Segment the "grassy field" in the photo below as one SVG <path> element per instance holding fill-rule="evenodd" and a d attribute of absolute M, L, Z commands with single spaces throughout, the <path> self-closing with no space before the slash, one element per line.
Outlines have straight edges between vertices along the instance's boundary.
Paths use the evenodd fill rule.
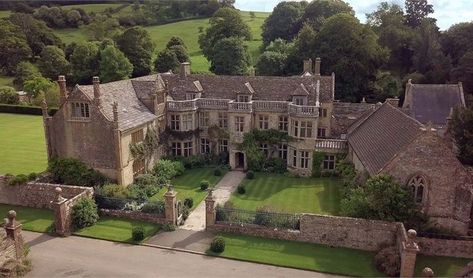
<path fill-rule="evenodd" d="M 196 168 L 194 169 L 186 170 L 182 176 L 176 178 L 171 182 L 174 187 L 174 189 L 177 193 L 177 200 L 183 200 L 188 197 L 193 198 L 194 203 L 191 209 L 192 210 L 204 199 L 208 192 L 200 190 L 200 183 L 202 180 L 206 180 L 210 182 L 210 187 L 214 187 L 220 180 L 226 172 L 224 171 L 222 172 L 222 176 L 213 176 L 214 168 Z M 163 188 L 149 200 L 158 200 L 163 199 L 163 195 L 167 189 Z"/>
<path fill-rule="evenodd" d="M 233 193 L 230 200 L 236 208 L 238 208 L 255 211 L 258 207 L 269 206 L 277 211 L 299 213 L 305 212 L 310 213 L 337 215 L 340 208 L 340 203 L 339 180 L 331 178 L 297 178 L 287 177 L 281 174 L 276 174 L 256 173 L 254 180 L 245 179 L 242 183 L 245 187 L 247 193 L 243 194 Z"/>
<path fill-rule="evenodd" d="M 18 206 L 8 205 L 4 204 L 0 204 L 0 219 L 6 218 L 8 211 L 13 210 L 17 211 L 17 219 L 23 226 L 21 227 L 25 230 L 37 232 L 48 232 L 50 228 L 54 224 L 54 220 L 53 211 L 45 209 L 40 209 Z"/>
<path fill-rule="evenodd" d="M 225 251 L 219 255 L 224 257 L 271 264 L 275 265 L 299 268 L 317 271 L 349 275 L 350 276 L 364 276 L 362 277 L 384 276 L 376 270 L 372 262 L 374 254 L 370 252 L 359 250 L 343 248 L 334 248 L 322 245 L 290 241 L 286 241 L 237 235 L 223 234 L 225 241 Z"/>
<path fill-rule="evenodd" d="M 4 174 L 8 173 L 15 174 L 27 174 L 33 172 L 43 172 L 47 167 L 46 147 L 42 122 L 42 116 L 40 116 L 0 113 L 0 159 L 0 174 Z"/>
<path fill-rule="evenodd" d="M 430 267 L 434 272 L 436 277 L 454 277 L 456 273 L 463 269 L 472 259 L 459 258 L 449 257 L 438 257 L 434 256 L 418 255 L 416 262 L 415 275 L 416 277 L 421 276 L 422 270 L 426 267 Z"/>

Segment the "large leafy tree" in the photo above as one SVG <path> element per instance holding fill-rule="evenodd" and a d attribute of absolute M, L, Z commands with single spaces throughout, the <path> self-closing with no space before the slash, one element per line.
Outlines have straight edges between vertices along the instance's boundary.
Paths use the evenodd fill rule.
<path fill-rule="evenodd" d="M 354 11 L 350 5 L 342 0 L 314 0 L 306 7 L 304 13 L 302 17 L 302 22 L 308 23 L 314 30 L 319 31 L 327 19 L 332 16 L 341 13 L 346 13 L 354 15 Z"/>
<path fill-rule="evenodd" d="M 279 3 L 273 10 L 270 16 L 266 18 L 262 26 L 262 35 L 264 44 L 267 45 L 272 41 L 279 38 L 286 40 L 290 40 L 294 38 L 298 31 L 298 27 L 300 19 L 302 15 L 304 6 L 299 2 L 289 2 L 285 1 Z"/>
<path fill-rule="evenodd" d="M 285 65 L 287 57 L 284 53 L 271 51 L 266 51 L 260 55 L 256 65 L 256 71 L 258 75 L 275 76 L 283 75 L 284 73 Z"/>
<path fill-rule="evenodd" d="M 363 25 L 353 16 L 345 13 L 341 13 L 329 18 L 316 37 L 311 57 L 321 56 L 323 62 L 322 67 L 322 71 L 326 73 L 337 72 L 337 78 L 336 89 L 338 99 L 353 101 L 360 101 L 365 94 L 369 91 L 369 86 L 370 82 L 375 80 L 378 69 L 386 60 L 388 56 L 388 51 L 379 45 L 377 35 L 368 27 Z"/>
<path fill-rule="evenodd" d="M 473 49 L 473 22 L 466 22 L 453 25 L 446 31 L 442 33 L 440 39 L 443 51 L 452 58 L 452 62 L 454 65 L 458 64 L 460 59 L 470 50 Z"/>
<path fill-rule="evenodd" d="M 247 74 L 250 64 L 250 58 L 242 39 L 237 37 L 231 37 L 222 39 L 217 42 L 214 47 L 214 52 L 212 56 L 210 70 L 216 74 L 229 75 L 243 75 Z"/>
<path fill-rule="evenodd" d="M 175 45 L 168 48 L 176 55 L 178 62 L 180 63 L 186 62 L 190 61 L 190 60 L 189 56 L 185 48 L 181 45 Z"/>
<path fill-rule="evenodd" d="M 24 85 L 24 89 L 27 93 L 30 98 L 35 98 L 40 94 L 45 92 L 49 90 L 55 86 L 55 84 L 48 79 L 43 77 L 37 77 L 30 80 L 25 81 Z"/>
<path fill-rule="evenodd" d="M 83 42 L 76 45 L 73 52 L 70 57 L 70 61 L 71 65 L 73 82 L 78 83 L 89 83 L 93 76 L 97 76 L 99 72 L 99 48 L 96 43 L 87 42 Z"/>
<path fill-rule="evenodd" d="M 17 89 L 23 89 L 23 85 L 26 80 L 34 79 L 34 78 L 42 76 L 37 67 L 31 63 L 26 61 L 22 61 L 17 65 L 15 73 L 15 80 L 14 78 L 13 83 Z"/>
<path fill-rule="evenodd" d="M 429 4 L 427 0 L 406 0 L 405 2 L 406 14 L 406 22 L 409 26 L 413 27 L 417 27 L 420 26 L 424 19 L 430 14 L 434 12 L 433 5 Z"/>
<path fill-rule="evenodd" d="M 454 111 L 451 122 L 449 127 L 450 131 L 454 138 L 458 148 L 458 156 L 461 162 L 469 165 L 473 165 L 473 110 L 470 106 L 470 108 L 456 108 Z"/>
<path fill-rule="evenodd" d="M 39 63 L 39 67 L 43 76 L 53 79 L 57 78 L 58 75 L 69 75 L 70 67 L 69 62 L 66 60 L 64 51 L 58 47 L 50 45 L 45 47 L 41 53 L 41 57 Z"/>
<path fill-rule="evenodd" d="M 179 68 L 179 61 L 175 53 L 175 52 L 170 49 L 166 48 L 158 53 L 157 58 L 155 61 L 155 70 L 158 72 L 166 72 L 170 70 L 174 72 L 177 72 Z"/>
<path fill-rule="evenodd" d="M 249 40 L 251 39 L 251 34 L 249 26 L 243 21 L 238 11 L 230 8 L 221 8 L 209 19 L 210 27 L 206 29 L 205 33 L 201 34 L 199 38 L 199 43 L 204 55 L 210 60 L 212 61 L 214 53 L 216 49 L 216 44 L 223 39 L 233 37 Z"/>
<path fill-rule="evenodd" d="M 31 57 L 32 53 L 31 49 L 28 45 L 26 36 L 18 26 L 13 24 L 7 20 L 0 20 L 0 68 L 7 74 L 13 74 L 15 70 L 17 65 L 20 61 L 29 59 Z"/>
<path fill-rule="evenodd" d="M 166 48 L 171 48 L 171 47 L 179 45 L 183 47 L 183 48 L 187 50 L 187 47 L 184 42 L 182 38 L 178 36 L 172 36 L 171 38 L 166 45 Z"/>
<path fill-rule="evenodd" d="M 31 14 L 13 13 L 9 18 L 9 20 L 20 28 L 22 32 L 26 35 L 27 42 L 33 53 L 33 55 L 39 55 L 47 45 L 54 45 L 62 48 L 63 46 L 61 39 L 42 21 L 35 19 Z"/>
<path fill-rule="evenodd" d="M 145 75 L 149 74 L 151 71 L 151 64 L 152 54 L 154 50 L 154 45 L 149 34 L 146 30 L 141 27 L 134 27 L 126 30 L 123 34 L 118 37 L 116 41 L 119 48 L 125 55 L 133 65 L 133 77 Z"/>
<path fill-rule="evenodd" d="M 19 102 L 19 96 L 16 92 L 14 88 L 6 86 L 0 86 L 0 103 L 3 104 L 18 104 Z"/>
<path fill-rule="evenodd" d="M 90 39 L 100 41 L 106 38 L 112 38 L 119 34 L 120 29 L 120 25 L 116 18 L 109 17 L 97 15 L 94 19 L 90 24 L 86 26 L 86 30 L 88 35 Z"/>
<path fill-rule="evenodd" d="M 473 48 L 469 52 L 465 53 L 460 59 L 457 67 L 454 68 L 451 73 L 452 79 L 463 83 L 463 87 L 464 91 L 468 93 L 473 94 Z"/>
<path fill-rule="evenodd" d="M 133 66 L 122 52 L 113 45 L 107 45 L 100 53 L 100 78 L 102 82 L 107 82 L 119 80 L 129 78 L 131 75 L 133 70 Z"/>

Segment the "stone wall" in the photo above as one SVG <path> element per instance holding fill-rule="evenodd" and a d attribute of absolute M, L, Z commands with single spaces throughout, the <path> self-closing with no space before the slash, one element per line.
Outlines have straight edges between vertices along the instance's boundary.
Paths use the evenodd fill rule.
<path fill-rule="evenodd" d="M 395 223 L 363 219 L 307 214 L 301 216 L 299 231 L 294 231 L 270 228 L 254 225 L 234 225 L 218 222 L 214 225 L 208 226 L 207 229 L 211 231 L 224 232 L 279 239 L 301 241 L 327 245 L 335 247 L 342 247 L 373 251 L 379 250 L 379 247 L 383 245 L 394 245 L 397 240 L 398 227 L 399 223 Z"/>
<path fill-rule="evenodd" d="M 106 209 L 101 209 L 100 208 L 99 213 L 101 216 L 105 216 L 121 218 L 143 221 L 153 223 L 159 224 L 163 224 L 167 223 L 166 219 L 164 214 L 160 215 L 156 214 L 145 213 L 137 211 L 112 210 Z"/>
<path fill-rule="evenodd" d="M 430 238 L 422 237 L 417 238 L 421 254 L 436 256 L 447 256 L 452 257 L 473 258 L 473 240 L 450 240 Z"/>
<path fill-rule="evenodd" d="M 55 200 L 56 195 L 55 188 L 59 186 L 62 190 L 62 197 L 69 199 L 85 191 L 89 197 L 93 195 L 93 188 L 77 186 L 52 184 L 48 183 L 28 182 L 30 183 L 13 186 L 8 185 L 7 179 L 0 175 L 0 203 L 13 205 L 17 205 L 29 207 L 53 209 L 53 207 L 51 202 Z"/>

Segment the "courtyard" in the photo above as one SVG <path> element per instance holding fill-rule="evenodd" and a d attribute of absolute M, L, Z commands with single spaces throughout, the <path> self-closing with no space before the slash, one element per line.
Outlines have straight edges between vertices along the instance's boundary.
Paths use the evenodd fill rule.
<path fill-rule="evenodd" d="M 264 173 L 255 173 L 254 179 L 244 179 L 241 185 L 245 187 L 246 192 L 242 195 L 235 191 L 231 196 L 230 201 L 236 208 L 254 211 L 261 207 L 268 206 L 272 209 L 279 212 L 294 213 L 310 213 L 332 215 L 339 215 L 341 195 L 340 192 L 341 182 L 339 179 L 331 178 L 308 178 L 290 177 L 284 174 Z"/>

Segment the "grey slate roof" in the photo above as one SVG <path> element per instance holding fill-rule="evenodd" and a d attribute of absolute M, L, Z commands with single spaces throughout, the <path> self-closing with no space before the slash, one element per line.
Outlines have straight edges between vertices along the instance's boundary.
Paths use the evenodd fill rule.
<path fill-rule="evenodd" d="M 426 124 L 426 123 L 431 122 L 437 125 L 445 125 L 451 109 L 458 106 L 464 106 L 465 104 L 461 86 L 457 84 L 411 84 L 409 89 L 407 88 L 410 99 L 409 115 L 413 117 L 422 123 Z M 403 107 L 407 108 L 408 103 L 407 101 Z"/>
<path fill-rule="evenodd" d="M 148 81 L 121 80 L 121 81 L 100 84 L 101 98 L 100 96 L 101 106 L 101 110 L 105 117 L 111 121 L 113 120 L 113 110 L 112 106 L 114 102 L 118 102 L 118 128 L 122 131 L 128 130 L 154 120 L 156 117 L 139 99 L 135 90 L 135 88 L 139 88 L 141 94 L 147 92 L 151 92 L 156 85 L 154 82 Z M 94 99 L 93 85 L 81 85 L 77 87 L 92 99 Z"/>
<path fill-rule="evenodd" d="M 370 175 L 375 175 L 398 153 L 414 140 L 420 133 L 423 125 L 388 103 L 385 103 L 367 117 L 355 128 L 350 130 L 348 137 L 348 142 Z"/>

